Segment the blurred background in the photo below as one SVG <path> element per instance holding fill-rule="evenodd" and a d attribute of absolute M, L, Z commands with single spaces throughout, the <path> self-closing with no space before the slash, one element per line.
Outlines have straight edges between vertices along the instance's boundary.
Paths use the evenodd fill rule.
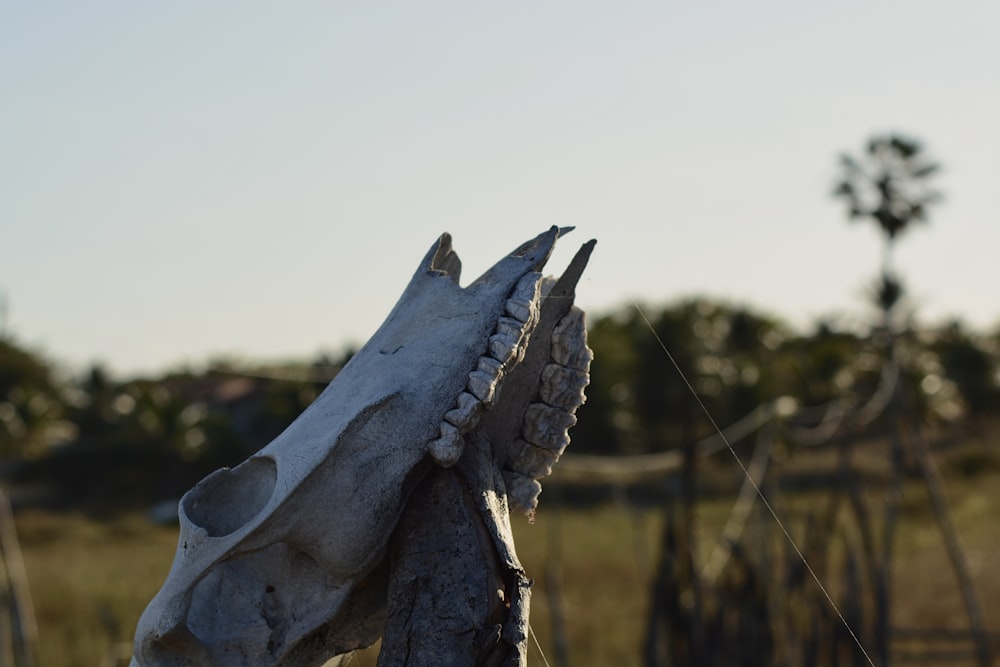
<path fill-rule="evenodd" d="M 599 242 L 578 291 L 595 353 L 591 384 L 570 449 L 545 487 L 535 524 L 516 520 L 518 548 L 535 585 L 532 624 L 548 664 L 680 665 L 991 664 L 1000 647 L 1000 582 L 987 556 L 1000 540 L 1000 457 L 996 411 L 1000 398 L 999 199 L 999 6 L 979 2 L 700 3 L 295 3 L 129 3 L 124 2 L 0 4 L 0 472 L 12 511 L 0 511 L 1 665 L 116 665 L 126 654 L 137 616 L 165 577 L 176 545 L 175 501 L 209 471 L 241 461 L 273 438 L 311 402 L 385 317 L 424 254 L 442 232 L 451 232 L 469 283 L 505 253 L 552 225 L 575 226 L 548 265 L 557 274 L 589 237 Z M 679 371 L 732 444 L 737 463 Z"/>

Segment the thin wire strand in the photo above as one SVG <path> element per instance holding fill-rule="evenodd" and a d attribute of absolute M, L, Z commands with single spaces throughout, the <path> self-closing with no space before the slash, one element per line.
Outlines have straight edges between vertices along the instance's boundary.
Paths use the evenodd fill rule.
<path fill-rule="evenodd" d="M 851 626 L 801 551 L 777 514 L 720 428 L 702 400 L 638 304 L 633 302 L 634 306 L 686 386 L 713 427 L 719 434 L 729 451 L 774 520 L 833 610 L 870 666 L 876 667 L 875 663 Z"/>
<path fill-rule="evenodd" d="M 528 626 L 529 634 L 533 640 L 536 648 L 543 661 L 545 667 L 550 667 L 549 663 L 545 655 L 529 621 Z"/>

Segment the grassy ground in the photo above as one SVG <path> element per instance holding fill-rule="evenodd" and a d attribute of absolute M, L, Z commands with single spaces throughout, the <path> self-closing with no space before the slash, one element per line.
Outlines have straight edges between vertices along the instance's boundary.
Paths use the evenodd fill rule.
<path fill-rule="evenodd" d="M 129 641 L 139 614 L 165 578 L 176 546 L 176 528 L 154 526 L 136 514 L 102 522 L 80 515 L 24 510 L 15 515 L 39 625 L 41 667 L 97 667 L 105 663 L 120 642 Z M 519 554 L 535 584 L 532 601 L 532 627 L 552 663 L 551 621 L 553 582 L 558 581 L 570 647 L 570 664 L 605 665 L 638 665 L 645 625 L 648 584 L 657 555 L 662 513 L 615 504 L 595 509 L 558 509 L 546 506 L 544 500 L 534 525 L 516 517 L 514 524 Z M 919 484 L 911 483 L 906 488 L 903 516 L 897 543 L 895 626 L 965 628 L 966 617 L 945 550 Z M 1000 629 L 1000 571 L 991 566 L 1000 537 L 1000 470 L 989 462 L 969 466 L 959 451 L 944 463 L 953 513 L 992 632 Z M 699 504 L 699 559 L 706 559 L 728 514 L 733 498 L 722 497 Z M 372 655 L 356 655 L 351 665 L 375 665 Z M 815 492 L 793 499 L 798 505 L 816 496 Z M 529 663 L 543 664 L 533 647 Z"/>
<path fill-rule="evenodd" d="M 177 536 L 176 528 L 152 525 L 141 516 L 130 516 L 108 521 L 98 521 L 81 515 L 48 513 L 30 510 L 17 513 L 15 517 L 37 618 L 39 637 L 39 663 L 42 667 L 55 666 L 98 667 L 107 663 L 121 641 L 130 641 L 138 615 L 162 583 L 173 557 Z"/>

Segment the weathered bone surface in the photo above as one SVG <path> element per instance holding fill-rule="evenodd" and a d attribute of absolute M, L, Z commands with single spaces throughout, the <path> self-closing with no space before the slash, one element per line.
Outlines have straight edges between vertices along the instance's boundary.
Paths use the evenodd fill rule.
<path fill-rule="evenodd" d="M 387 320 L 310 407 L 273 442 L 235 468 L 213 472 L 181 499 L 179 545 L 168 578 L 139 621 L 134 648 L 133 666 L 230 665 L 318 665 L 329 657 L 372 644 L 382 632 L 389 575 L 386 548 L 409 496 L 434 464 L 449 467 L 460 461 L 469 439 L 491 448 L 493 465 L 504 470 L 502 482 L 484 493 L 480 508 L 506 567 L 520 572 L 506 525 L 505 492 L 514 507 L 530 513 L 538 502 L 539 482 L 565 448 L 576 408 L 582 403 L 590 360 L 580 311 L 572 307 L 573 289 L 594 245 L 587 243 L 560 280 L 543 282 L 540 272 L 562 230 L 554 227 L 510 253 L 465 289 L 458 285 L 461 264 L 446 233 L 430 250 Z"/>

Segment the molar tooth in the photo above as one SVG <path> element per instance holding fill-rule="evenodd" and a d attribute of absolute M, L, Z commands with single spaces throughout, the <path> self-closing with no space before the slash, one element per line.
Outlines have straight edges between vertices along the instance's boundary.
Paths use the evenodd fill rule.
<path fill-rule="evenodd" d="M 522 301 L 511 298 L 506 301 L 505 306 L 505 312 L 512 317 L 524 323 L 532 322 L 533 316 L 537 318 L 537 308 L 533 308 L 534 302 Z"/>
<path fill-rule="evenodd" d="M 527 407 L 522 423 L 522 432 L 524 439 L 535 446 L 545 448 L 561 454 L 570 441 L 568 431 L 576 422 L 576 417 L 565 410 L 540 403 L 532 403 Z"/>
<path fill-rule="evenodd" d="M 505 305 L 506 313 L 524 323 L 534 322 L 538 317 L 539 289 L 541 282 L 541 275 L 537 273 L 529 273 L 522 277 L 514 288 Z"/>
<path fill-rule="evenodd" d="M 549 276 L 545 276 L 541 279 L 539 287 L 539 292 L 542 297 L 546 297 L 557 282 L 557 278 L 550 275 Z"/>
<path fill-rule="evenodd" d="M 512 509 L 532 517 L 537 508 L 538 497 L 542 490 L 541 485 L 538 481 L 514 472 L 504 471 L 503 476 L 507 491 L 508 499 Z"/>
<path fill-rule="evenodd" d="M 503 376 L 503 367 L 501 362 L 493 358 L 485 356 L 481 356 L 478 361 L 477 370 L 490 374 L 499 379 Z"/>
<path fill-rule="evenodd" d="M 540 273 L 533 272 L 525 275 L 518 281 L 511 293 L 511 298 L 520 301 L 536 301 L 539 293 L 539 289 L 541 285 L 542 277 Z"/>
<path fill-rule="evenodd" d="M 441 436 L 428 444 L 428 452 L 436 463 L 445 468 L 453 466 L 459 459 L 464 447 L 464 439 L 458 428 L 444 421 L 440 427 Z"/>
<path fill-rule="evenodd" d="M 550 363 L 543 368 L 541 376 L 541 384 L 539 388 L 539 395 L 543 402 L 549 405 L 566 410 L 571 413 L 575 413 L 576 409 L 585 402 L 584 388 L 589 384 L 589 374 L 584 371 L 563 366 L 559 364 Z"/>
<path fill-rule="evenodd" d="M 483 356 L 479 358 L 476 370 L 471 372 L 467 383 L 467 388 L 472 395 L 488 406 L 494 399 L 503 375 L 502 363 L 495 359 Z"/>
<path fill-rule="evenodd" d="M 513 471 L 534 479 L 541 479 L 551 474 L 553 466 L 559 458 L 559 454 L 555 452 L 535 446 L 522 439 L 518 439 L 512 444 L 507 464 Z"/>
<path fill-rule="evenodd" d="M 524 335 L 524 322 L 511 318 L 501 316 L 496 323 L 495 334 L 511 338 L 520 341 Z"/>
<path fill-rule="evenodd" d="M 523 350 L 519 348 L 520 339 L 510 337 L 500 334 L 495 334 L 489 338 L 488 345 L 488 351 L 491 356 L 499 361 L 505 366 L 509 366 L 512 362 L 520 360 Z"/>
<path fill-rule="evenodd" d="M 556 326 L 552 334 L 552 359 L 561 365 L 578 370 L 587 371 L 594 355 L 587 345 L 587 338 L 584 315 L 583 311 L 574 306 L 567 315 L 562 318 Z"/>
<path fill-rule="evenodd" d="M 493 357 L 507 364 L 512 360 L 520 360 L 523 356 L 529 334 L 532 328 L 525 323 L 509 317 L 500 317 L 495 327 L 494 334 L 490 337 L 489 346 Z M 501 357 L 506 354 L 506 358 Z"/>
<path fill-rule="evenodd" d="M 497 388 L 497 376 L 476 369 L 470 373 L 467 383 L 467 390 L 484 405 L 490 405 L 494 399 Z"/>
<path fill-rule="evenodd" d="M 483 406 L 481 402 L 474 396 L 466 391 L 459 394 L 457 402 L 457 407 L 451 410 L 444 415 L 444 420 L 453 425 L 463 434 L 468 432 L 474 427 L 478 420 L 478 416 Z"/>

